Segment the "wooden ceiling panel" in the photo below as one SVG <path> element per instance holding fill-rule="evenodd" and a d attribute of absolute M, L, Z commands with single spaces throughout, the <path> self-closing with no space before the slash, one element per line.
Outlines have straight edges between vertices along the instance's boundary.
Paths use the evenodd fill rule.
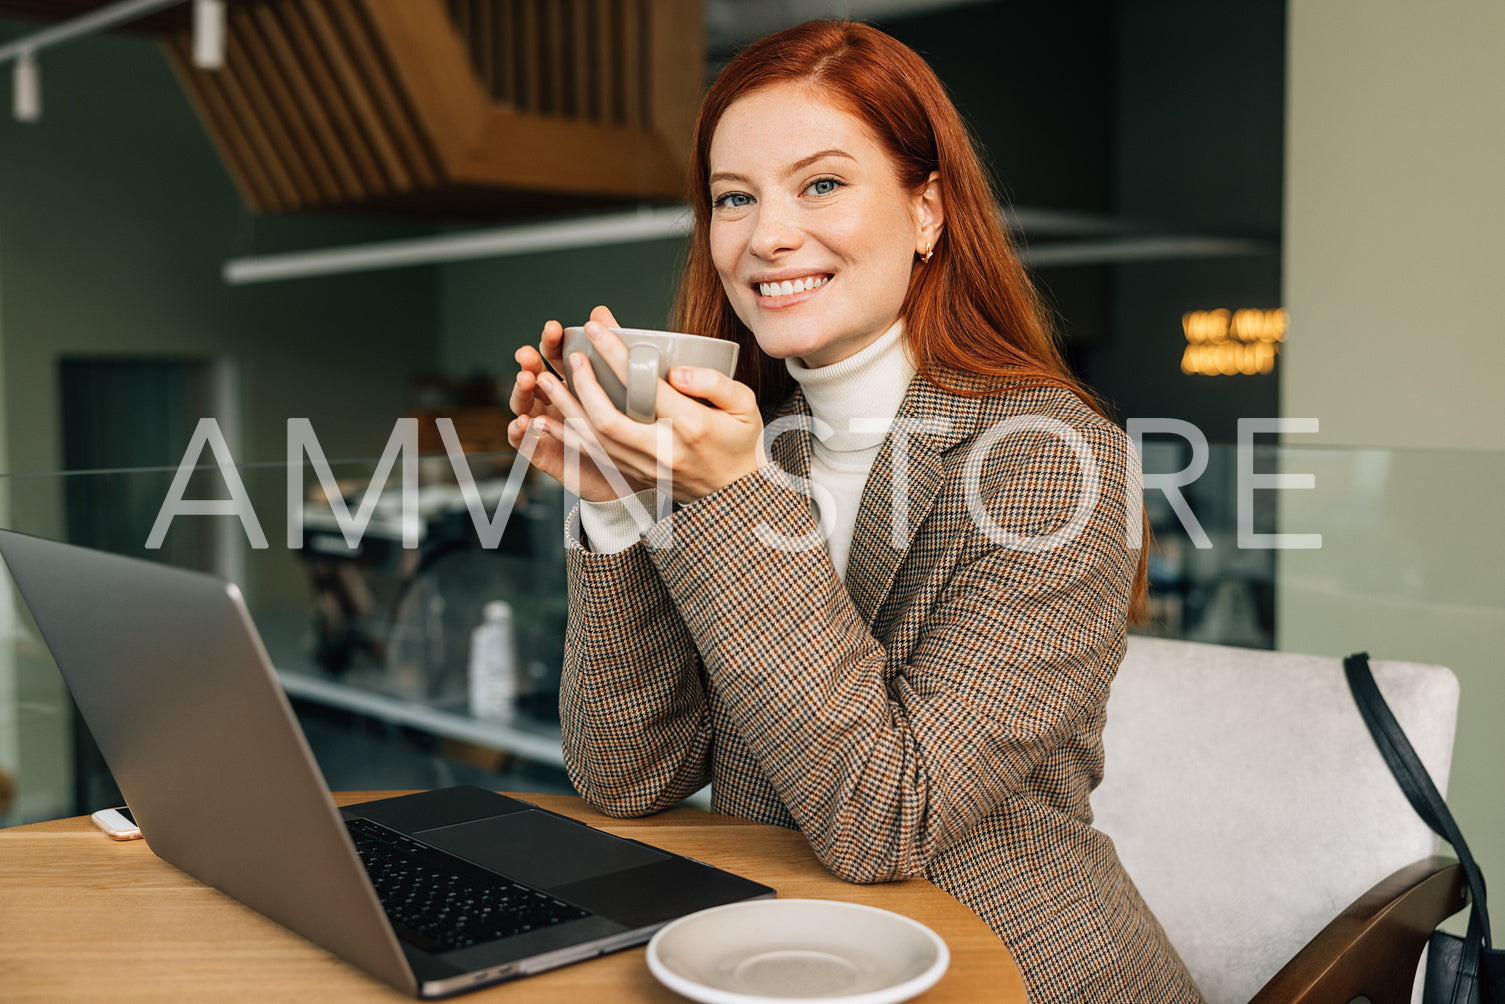
<path fill-rule="evenodd" d="M 300 57 L 289 26 L 274 4 L 262 3 L 249 8 L 251 22 L 255 26 L 236 29 L 257 32 L 261 37 L 268 56 L 289 92 L 289 99 L 301 113 L 310 143 L 310 158 L 325 165 L 330 181 L 328 201 L 359 201 L 366 197 L 368 190 L 346 148 L 345 142 L 325 102 L 320 97 L 320 87 L 314 72 Z"/>
<path fill-rule="evenodd" d="M 230 0 L 225 67 L 206 71 L 192 66 L 189 3 L 136 22 L 130 28 L 155 33 L 248 205 L 261 212 L 316 210 L 407 212 L 479 219 L 527 215 L 542 207 L 680 200 L 693 115 L 703 86 L 701 0 Z M 59 20 L 102 6 L 97 0 L 0 0 L 0 15 Z"/>
<path fill-rule="evenodd" d="M 436 185 L 442 176 L 442 169 L 406 96 L 400 89 L 378 39 L 354 0 L 330 0 L 329 7 L 334 22 L 333 33 L 346 40 L 354 62 L 371 91 L 373 102 L 394 147 L 411 175 L 416 186 L 427 187 Z"/>
<path fill-rule="evenodd" d="M 249 60 L 272 108 L 278 115 L 280 128 L 286 137 L 290 152 L 305 180 L 310 200 L 317 203 L 340 198 L 342 191 L 329 160 L 316 138 L 308 107 L 297 95 L 286 64 L 279 56 L 278 40 L 262 32 L 252 8 L 233 7 L 230 12 L 230 33 L 231 52 L 226 56 L 237 61 L 242 57 Z"/>
<path fill-rule="evenodd" d="M 235 117 L 224 94 L 219 78 L 184 75 L 180 68 L 191 64 L 191 53 L 184 38 L 171 38 L 163 43 L 170 62 L 176 70 L 188 96 L 210 136 L 246 204 L 253 207 L 265 207 L 265 211 L 277 211 L 282 208 L 274 189 L 244 131 L 234 127 Z"/>
<path fill-rule="evenodd" d="M 338 77 L 334 61 L 321 42 L 309 13 L 310 8 L 319 4 L 324 0 L 273 0 L 264 4 L 275 12 L 275 22 L 280 25 L 295 55 L 312 81 L 314 89 L 313 99 L 322 109 L 332 124 L 338 151 L 358 178 L 368 197 L 388 194 L 390 189 L 382 173 L 370 140 L 362 128 L 359 117 Z"/>

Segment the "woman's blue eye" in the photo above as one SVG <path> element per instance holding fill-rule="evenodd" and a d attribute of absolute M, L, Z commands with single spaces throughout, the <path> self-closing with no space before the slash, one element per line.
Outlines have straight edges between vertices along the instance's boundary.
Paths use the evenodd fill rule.
<path fill-rule="evenodd" d="M 842 184 L 833 178 L 823 178 L 812 182 L 809 187 L 816 195 L 826 195 L 832 193 Z"/>
<path fill-rule="evenodd" d="M 752 198 L 744 193 L 729 193 L 714 200 L 713 207 L 736 208 L 741 208 L 751 204 Z"/>

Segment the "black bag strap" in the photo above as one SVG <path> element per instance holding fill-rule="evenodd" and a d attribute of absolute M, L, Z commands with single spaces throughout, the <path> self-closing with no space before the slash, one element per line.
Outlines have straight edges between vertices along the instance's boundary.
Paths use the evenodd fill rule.
<path fill-rule="evenodd" d="M 1454 848 L 1468 882 L 1472 898 L 1472 909 L 1465 939 L 1462 963 L 1465 969 L 1455 988 L 1459 991 L 1476 980 L 1480 948 L 1492 944 L 1487 911 L 1484 878 L 1447 806 L 1376 685 L 1369 667 L 1367 653 L 1357 653 L 1344 659 L 1345 676 L 1361 715 L 1384 759 L 1408 800 L 1423 821 Z"/>

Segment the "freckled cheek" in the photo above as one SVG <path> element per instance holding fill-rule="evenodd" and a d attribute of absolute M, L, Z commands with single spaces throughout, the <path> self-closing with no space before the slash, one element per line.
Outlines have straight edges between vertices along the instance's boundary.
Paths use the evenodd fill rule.
<path fill-rule="evenodd" d="M 900 236 L 905 232 L 898 228 L 890 229 L 867 227 L 855 227 L 846 233 L 829 235 L 829 246 L 850 265 L 860 266 L 864 271 L 875 270 L 885 274 L 907 274 L 912 254 L 909 244 Z"/>
<path fill-rule="evenodd" d="M 837 224 L 833 222 L 815 231 L 815 236 L 831 250 L 844 257 L 859 259 L 871 254 L 878 249 L 886 235 L 882 229 L 860 219 L 854 219 Z"/>

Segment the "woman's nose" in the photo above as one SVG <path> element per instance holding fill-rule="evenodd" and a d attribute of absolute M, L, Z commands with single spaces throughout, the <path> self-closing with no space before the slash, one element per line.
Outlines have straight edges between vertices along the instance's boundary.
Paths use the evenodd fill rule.
<path fill-rule="evenodd" d="M 756 218 L 749 240 L 749 251 L 756 257 L 767 260 L 796 249 L 801 245 L 803 238 L 802 232 L 792 219 L 788 211 L 776 204 L 764 203 L 758 207 Z"/>

